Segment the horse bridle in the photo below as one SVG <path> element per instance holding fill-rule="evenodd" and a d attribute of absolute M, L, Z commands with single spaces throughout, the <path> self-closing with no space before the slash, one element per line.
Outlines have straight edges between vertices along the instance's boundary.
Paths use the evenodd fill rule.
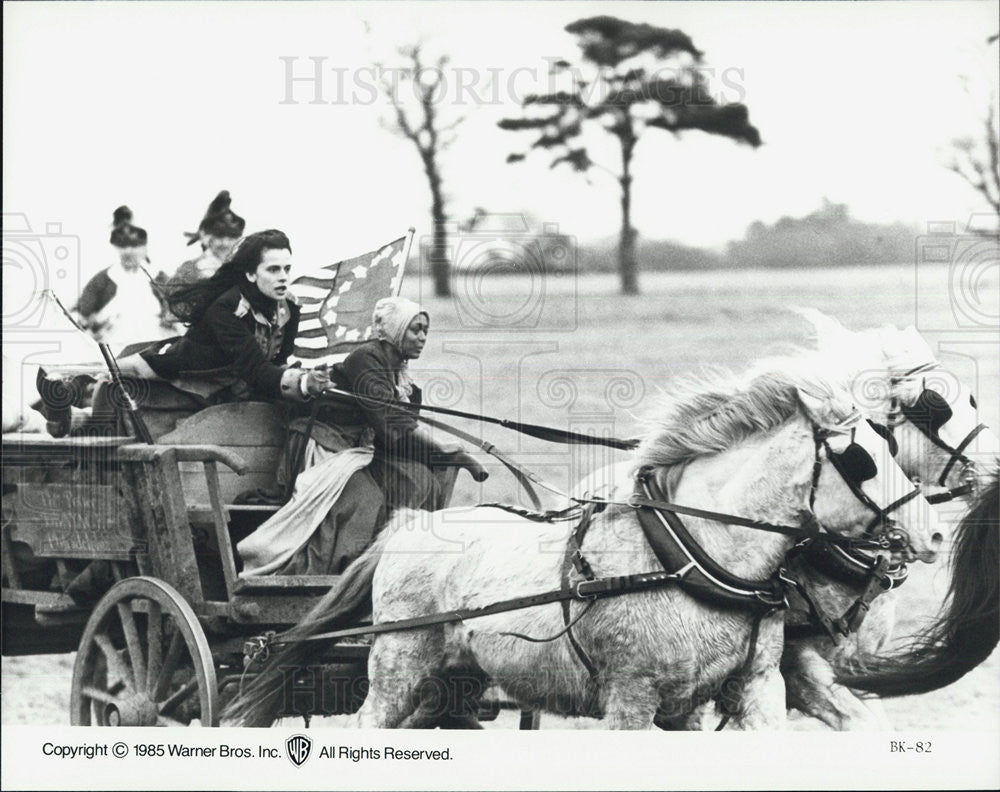
<path fill-rule="evenodd" d="M 949 475 L 956 464 L 961 463 L 963 483 L 938 494 L 928 496 L 927 501 L 932 504 L 944 503 L 971 494 L 975 489 L 976 465 L 964 452 L 976 437 L 987 428 L 986 423 L 980 423 L 967 433 L 957 446 L 953 447 L 940 437 L 939 430 L 951 417 L 952 409 L 937 392 L 924 387 L 913 405 L 906 405 L 894 394 L 891 399 L 889 412 L 887 416 L 888 426 L 875 425 L 876 430 L 894 437 L 894 429 L 905 420 L 910 421 L 930 442 L 950 455 L 937 480 L 936 485 L 944 488 Z M 889 381 L 893 387 L 910 378 L 939 367 L 938 363 L 929 363 L 915 368 Z"/>
<path fill-rule="evenodd" d="M 916 486 L 909 492 L 884 507 L 880 507 L 861 487 L 861 483 L 877 476 L 877 465 L 866 449 L 854 441 L 856 429 L 850 429 L 851 442 L 843 452 L 834 452 L 829 443 L 828 437 L 842 432 L 815 426 L 813 431 L 815 447 L 815 455 L 809 497 L 809 512 L 813 514 L 817 489 L 822 467 L 821 450 L 849 488 L 856 499 L 873 513 L 873 517 L 862 533 L 862 538 L 875 540 L 885 550 L 904 550 L 908 543 L 908 536 L 889 515 L 918 496 L 922 491 Z"/>

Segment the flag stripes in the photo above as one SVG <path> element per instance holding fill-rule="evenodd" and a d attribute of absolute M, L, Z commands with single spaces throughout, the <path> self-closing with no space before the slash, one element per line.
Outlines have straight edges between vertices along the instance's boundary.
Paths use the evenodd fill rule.
<path fill-rule="evenodd" d="M 373 333 L 371 316 L 375 303 L 381 298 L 397 294 L 404 271 L 408 237 L 401 237 L 375 251 L 327 266 L 315 273 L 297 278 L 290 286 L 303 308 L 293 357 L 311 366 L 338 362 L 357 346 L 371 338 Z"/>

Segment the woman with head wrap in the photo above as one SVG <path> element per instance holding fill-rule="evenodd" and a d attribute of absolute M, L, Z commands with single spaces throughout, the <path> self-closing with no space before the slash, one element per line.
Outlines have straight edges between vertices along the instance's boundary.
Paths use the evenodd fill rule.
<path fill-rule="evenodd" d="M 373 313 L 373 330 L 376 338 L 353 351 L 333 372 L 333 379 L 340 387 L 355 394 L 356 406 L 352 419 L 363 417 L 374 433 L 375 458 L 371 466 L 374 477 L 384 491 L 388 506 L 435 510 L 446 507 L 453 486 L 456 467 L 466 467 L 477 480 L 485 479 L 485 471 L 456 444 L 440 445 L 421 429 L 414 414 L 390 408 L 388 402 L 395 400 L 418 405 L 423 401 L 420 389 L 413 381 L 408 370 L 408 362 L 420 356 L 426 343 L 429 326 L 429 314 L 413 301 L 398 296 L 379 300 Z M 344 414 L 339 420 L 349 420 Z"/>
<path fill-rule="evenodd" d="M 330 372 L 336 388 L 356 395 L 352 403 L 323 404 L 312 418 L 293 419 L 280 480 L 296 482 L 290 504 L 238 546 L 247 574 L 338 574 L 365 549 L 395 507 L 429 510 L 444 509 L 450 497 L 458 467 L 464 467 L 479 481 L 485 480 L 486 471 L 456 445 L 440 446 L 419 428 L 413 414 L 390 408 L 390 402 L 404 401 L 419 405 L 422 394 L 408 373 L 408 361 L 420 356 L 427 339 L 429 316 L 417 303 L 396 296 L 378 301 L 373 314 L 373 339 L 363 342 Z M 352 460 L 362 448 L 370 450 L 363 469 L 353 469 Z M 308 513 L 308 505 L 329 509 L 322 520 Z M 330 466 L 319 476 L 313 476 L 312 465 Z M 326 455 L 346 451 L 339 463 Z"/>

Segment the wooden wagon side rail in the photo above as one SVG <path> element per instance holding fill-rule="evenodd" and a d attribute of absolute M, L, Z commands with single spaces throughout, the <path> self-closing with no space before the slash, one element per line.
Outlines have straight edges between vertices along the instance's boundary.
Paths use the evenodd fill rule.
<path fill-rule="evenodd" d="M 125 461 L 138 461 L 142 462 L 153 461 L 162 456 L 164 452 L 173 451 L 175 461 L 208 462 L 221 462 L 238 474 L 242 475 L 247 470 L 247 463 L 237 454 L 219 446 L 209 445 L 164 445 L 132 444 L 123 446 L 118 449 L 118 459 Z"/>

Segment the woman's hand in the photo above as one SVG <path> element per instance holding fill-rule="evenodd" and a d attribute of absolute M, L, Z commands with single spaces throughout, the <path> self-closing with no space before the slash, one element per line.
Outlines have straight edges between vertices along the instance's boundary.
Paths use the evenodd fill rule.
<path fill-rule="evenodd" d="M 489 476 L 488 471 L 474 458 L 464 450 L 460 450 L 455 456 L 455 461 L 462 467 L 467 470 L 472 478 L 477 482 L 484 482 Z"/>
<path fill-rule="evenodd" d="M 305 393 L 310 396 L 318 396 L 332 383 L 326 370 L 319 369 L 307 370 L 303 376 Z"/>

